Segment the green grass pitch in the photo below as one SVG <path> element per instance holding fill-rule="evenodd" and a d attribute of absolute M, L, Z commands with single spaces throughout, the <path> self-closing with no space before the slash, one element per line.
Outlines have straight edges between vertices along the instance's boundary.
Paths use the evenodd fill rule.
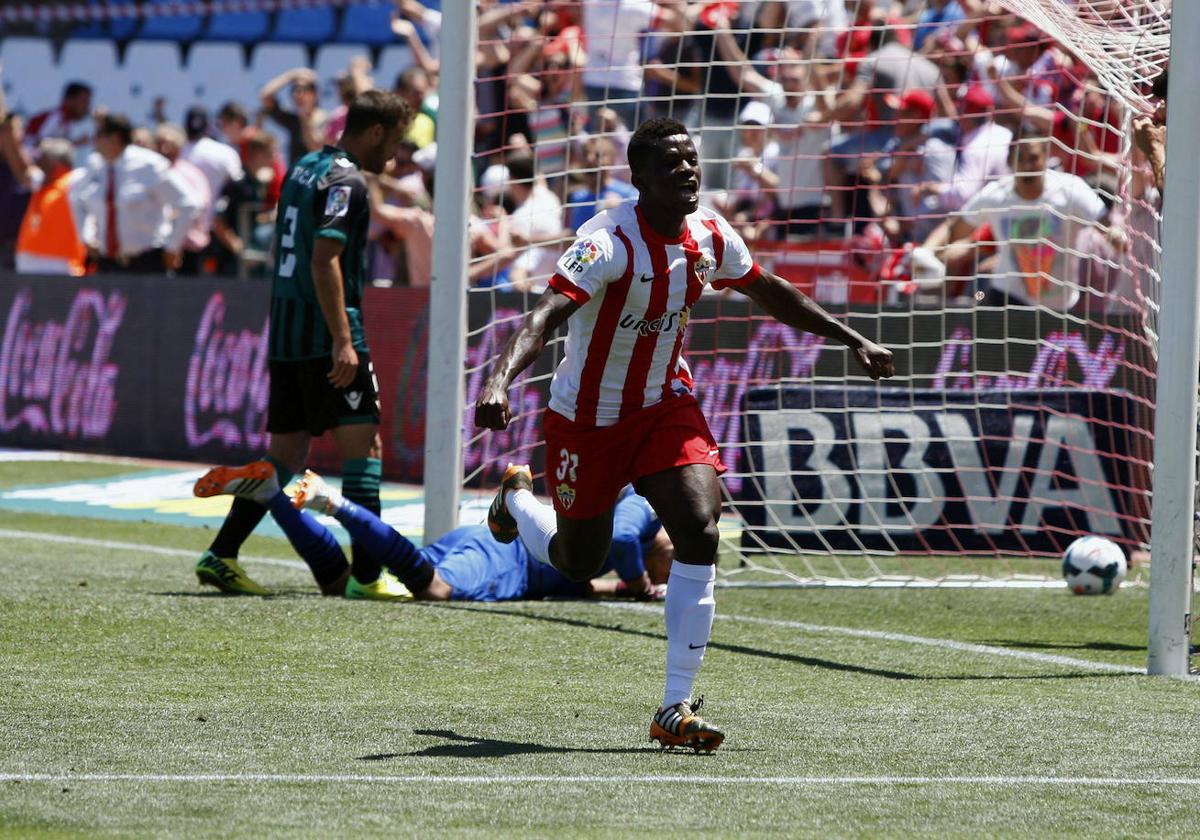
<path fill-rule="evenodd" d="M 0 510 L 0 838 L 99 837 L 631 836 L 1070 836 L 1197 837 L 1200 833 L 1200 683 L 1128 674 L 1145 663 L 1146 589 L 1128 587 L 1110 598 L 1075 598 L 1059 590 L 719 590 L 717 623 L 698 686 L 729 739 L 714 756 L 656 752 L 645 739 L 651 713 L 660 697 L 664 643 L 660 608 L 573 602 L 478 605 L 372 604 L 320 598 L 304 571 L 287 565 L 247 562 L 247 570 L 282 594 L 269 599 L 225 597 L 197 587 L 190 564 L 208 536 L 195 528 L 20 514 Z M 39 483 L 107 477 L 128 468 L 106 463 L 36 464 Z M 284 542 L 255 537 L 245 555 L 292 558 Z M 29 481 L 31 464 L 0 464 L 0 488 Z"/>

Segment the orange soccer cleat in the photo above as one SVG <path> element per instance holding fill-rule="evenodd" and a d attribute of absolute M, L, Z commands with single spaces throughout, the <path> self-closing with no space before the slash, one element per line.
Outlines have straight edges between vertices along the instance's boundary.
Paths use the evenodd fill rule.
<path fill-rule="evenodd" d="M 657 741 L 662 749 L 672 749 L 676 747 L 690 747 L 698 753 L 711 753 L 721 745 L 725 737 L 723 732 L 697 715 L 704 701 L 702 696 L 696 702 L 684 701 L 669 707 L 661 708 L 655 713 L 651 724 L 649 736 L 652 741 Z"/>

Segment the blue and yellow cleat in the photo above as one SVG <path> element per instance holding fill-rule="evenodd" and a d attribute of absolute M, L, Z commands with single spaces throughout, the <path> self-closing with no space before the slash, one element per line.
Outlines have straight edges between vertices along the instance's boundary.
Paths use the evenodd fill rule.
<path fill-rule="evenodd" d="M 508 491 L 522 489 L 533 491 L 532 474 L 528 465 L 515 465 L 510 463 L 502 478 L 501 485 L 488 511 L 487 522 L 491 534 L 498 542 L 506 544 L 514 542 L 520 535 L 516 521 L 508 511 L 505 496 Z"/>
<path fill-rule="evenodd" d="M 196 576 L 202 585 L 212 586 L 226 593 L 247 595 L 266 596 L 271 594 L 269 590 L 257 583 L 246 574 L 235 558 L 219 558 L 210 551 L 205 551 L 198 560 L 195 566 Z"/>
<path fill-rule="evenodd" d="M 375 581 L 367 584 L 360 583 L 352 575 L 348 578 L 344 594 L 347 599 L 366 600 L 396 601 L 413 600 L 414 596 L 404 584 L 387 570 L 383 570 Z"/>
<path fill-rule="evenodd" d="M 666 708 L 660 708 L 653 717 L 649 734 L 650 740 L 657 741 L 661 749 L 669 750 L 678 747 L 692 748 L 698 753 L 711 753 L 722 744 L 725 736 L 721 730 L 706 721 L 697 714 L 704 702 L 702 697 L 695 702 L 685 701 Z"/>

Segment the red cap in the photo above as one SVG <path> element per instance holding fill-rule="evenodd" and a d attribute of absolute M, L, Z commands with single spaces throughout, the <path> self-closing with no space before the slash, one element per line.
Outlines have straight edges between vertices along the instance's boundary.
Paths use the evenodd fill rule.
<path fill-rule="evenodd" d="M 961 111 L 965 114 L 975 114 L 992 111 L 995 105 L 993 96 L 983 85 L 971 85 L 962 100 Z"/>
<path fill-rule="evenodd" d="M 909 89 L 893 102 L 889 100 L 887 104 L 897 110 L 908 110 L 917 112 L 923 120 L 930 120 L 935 110 L 935 104 L 933 96 L 927 91 L 922 89 Z"/>
<path fill-rule="evenodd" d="M 1008 46 L 1016 46 L 1020 45 L 1029 46 L 1035 45 L 1045 39 L 1044 34 L 1034 25 L 1026 22 L 1013 27 L 1008 30 L 1006 34 L 1006 42 Z"/>

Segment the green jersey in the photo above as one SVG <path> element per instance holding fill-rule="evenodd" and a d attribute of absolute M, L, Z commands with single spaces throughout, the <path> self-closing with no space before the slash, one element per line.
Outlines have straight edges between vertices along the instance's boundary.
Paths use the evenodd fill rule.
<path fill-rule="evenodd" d="M 343 281 L 344 303 L 355 350 L 367 352 L 361 309 L 365 277 L 365 252 L 369 222 L 369 202 L 366 182 L 354 159 L 342 149 L 330 145 L 304 156 L 292 166 L 282 188 L 277 214 L 268 358 L 274 361 L 296 361 L 331 356 L 332 339 L 316 294 L 310 265 L 317 237 L 328 237 L 344 244 L 339 260 Z"/>

